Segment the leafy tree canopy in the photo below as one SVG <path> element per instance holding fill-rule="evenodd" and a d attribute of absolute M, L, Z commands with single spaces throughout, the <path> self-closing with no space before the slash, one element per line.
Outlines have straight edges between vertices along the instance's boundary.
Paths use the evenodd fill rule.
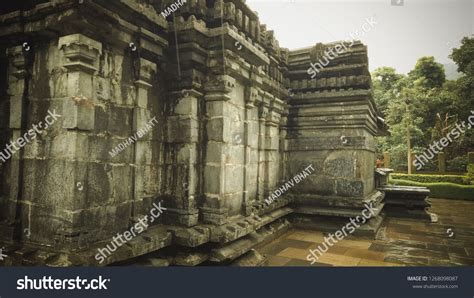
<path fill-rule="evenodd" d="M 432 88 L 441 87 L 446 80 L 444 65 L 440 64 L 435 61 L 434 57 L 430 56 L 420 58 L 417 62 L 414 69 L 409 73 L 409 77 L 413 80 L 414 84 L 427 88 Z"/>
<path fill-rule="evenodd" d="M 462 40 L 461 45 L 458 49 L 454 49 L 450 56 L 464 75 L 456 80 L 446 80 L 443 66 L 435 61 L 434 57 L 421 57 L 416 63 L 415 67 L 408 75 L 398 74 L 394 68 L 388 67 L 381 67 L 372 72 L 373 90 L 374 99 L 381 115 L 386 121 L 390 128 L 391 135 L 377 138 L 377 150 L 379 154 L 386 151 L 391 153 L 394 168 L 401 170 L 407 169 L 407 129 L 410 130 L 412 148 L 416 154 L 427 149 L 433 141 L 437 141 L 453 129 L 457 124 L 467 120 L 474 108 L 474 39 L 466 37 Z M 444 151 L 447 156 L 448 163 L 456 164 L 458 171 L 464 171 L 468 152 L 474 150 L 474 128 L 462 134 L 459 138 L 455 139 Z M 431 164 L 424 170 L 436 170 L 436 159 Z"/>
<path fill-rule="evenodd" d="M 464 37 L 461 42 L 461 47 L 458 49 L 454 49 L 450 57 L 458 66 L 458 71 L 459 71 L 467 75 L 474 75 L 474 38 Z"/>

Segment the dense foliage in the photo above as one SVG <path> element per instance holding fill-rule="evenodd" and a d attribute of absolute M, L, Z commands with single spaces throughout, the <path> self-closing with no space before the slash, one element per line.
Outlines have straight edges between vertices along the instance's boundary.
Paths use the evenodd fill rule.
<path fill-rule="evenodd" d="M 396 73 L 395 69 L 388 67 L 377 68 L 372 74 L 374 97 L 380 113 L 390 127 L 390 136 L 377 138 L 377 152 L 382 159 L 382 153 L 387 151 L 391 153 L 391 166 L 397 170 L 403 171 L 407 169 L 407 126 L 410 130 L 412 150 L 415 154 L 419 154 L 429 148 L 433 141 L 438 141 L 464 120 L 468 124 L 468 118 L 474 108 L 474 38 L 465 37 L 462 41 L 460 47 L 453 50 L 450 56 L 457 65 L 462 76 L 454 81 L 446 79 L 443 65 L 437 63 L 433 57 L 423 57 L 418 60 L 413 70 L 406 75 Z M 467 162 L 467 153 L 474 150 L 474 129 L 469 129 L 444 149 L 446 157 L 448 171 L 457 172 L 466 172 Z M 422 171 L 433 171 L 437 169 L 437 162 L 436 158 L 423 167 Z"/>

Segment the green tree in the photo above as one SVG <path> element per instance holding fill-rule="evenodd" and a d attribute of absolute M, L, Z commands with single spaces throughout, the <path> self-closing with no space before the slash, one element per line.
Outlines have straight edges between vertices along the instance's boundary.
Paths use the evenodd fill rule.
<path fill-rule="evenodd" d="M 470 114 L 470 110 L 474 108 L 474 38 L 466 37 L 462 39 L 460 48 L 455 48 L 450 56 L 458 66 L 458 70 L 464 74 L 464 76 L 460 77 L 456 82 L 451 85 L 447 86 L 453 98 L 453 105 L 456 109 L 456 114 L 458 114 L 459 118 L 466 119 Z"/>
<path fill-rule="evenodd" d="M 378 68 L 372 72 L 372 78 L 374 95 L 374 99 L 376 103 L 378 109 L 382 117 L 386 117 L 386 111 L 388 107 L 390 101 L 397 96 L 401 92 L 405 82 L 404 80 L 405 76 L 398 74 L 394 68 L 388 67 L 382 67 Z"/>
<path fill-rule="evenodd" d="M 409 73 L 409 77 L 412 79 L 414 84 L 426 88 L 432 88 L 441 87 L 446 80 L 444 66 L 440 64 L 435 61 L 434 57 L 431 56 L 427 57 L 423 57 L 418 60 L 413 70 Z"/>
<path fill-rule="evenodd" d="M 446 80 L 443 66 L 435 61 L 434 57 L 423 57 L 418 60 L 413 70 L 406 76 L 397 73 L 393 68 L 387 67 L 378 68 L 372 74 L 374 100 L 378 107 L 380 113 L 385 119 L 390 128 L 390 136 L 376 138 L 376 146 L 378 153 L 390 151 L 393 167 L 398 170 L 407 170 L 407 126 L 410 131 L 412 148 L 416 154 L 426 150 L 433 141 L 447 135 L 456 124 L 467 120 L 474 108 L 474 43 L 473 38 L 464 38 L 459 48 L 454 50 L 450 56 L 464 75 L 456 80 Z M 455 171 L 465 171 L 466 158 L 467 152 L 474 148 L 474 129 L 466 131 L 445 149 L 447 156 L 448 168 Z M 436 170 L 436 158 L 430 163 L 423 167 L 424 170 Z M 406 102 L 409 98 L 408 113 Z"/>
<path fill-rule="evenodd" d="M 471 110 L 474 110 L 474 38 L 470 37 L 466 37 L 462 39 L 460 48 L 454 48 L 450 56 L 457 65 L 459 71 L 463 73 L 464 75 L 455 81 L 445 84 L 443 92 L 451 98 L 452 113 L 457 115 L 457 122 L 466 121 L 471 114 Z M 472 151 L 474 147 L 474 129 L 470 129 L 465 132 L 456 142 L 452 149 L 452 157 L 465 157 L 469 151 Z"/>
<path fill-rule="evenodd" d="M 474 75 L 474 38 L 464 37 L 461 42 L 461 46 L 458 50 L 457 48 L 453 49 L 452 53 L 450 57 L 457 65 L 459 71 L 467 75 Z"/>

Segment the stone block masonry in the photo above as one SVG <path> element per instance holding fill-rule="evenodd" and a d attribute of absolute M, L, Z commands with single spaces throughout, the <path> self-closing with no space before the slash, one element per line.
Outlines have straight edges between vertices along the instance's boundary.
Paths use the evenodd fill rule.
<path fill-rule="evenodd" d="M 30 129 L 23 135 L 13 142 L 6 144 L 6 148 L 0 153 L 0 160 L 5 163 L 16 152 L 38 137 L 38 134 L 42 134 L 44 130 L 47 130 L 50 125 L 54 124 L 61 115 L 56 114 L 56 112 L 49 111 L 43 122 L 42 120 L 37 124 L 33 124 L 31 129 Z"/>
<path fill-rule="evenodd" d="M 167 210 L 145 230 L 105 259 L 100 265 L 147 258 L 151 254 L 159 254 L 172 245 L 181 256 L 170 263 L 196 265 L 205 261 L 228 262 L 284 231 L 299 219 L 337 217 L 347 218 L 359 213 L 364 204 L 373 202 L 380 212 L 382 195 L 374 187 L 374 137 L 378 132 L 377 112 L 371 94 L 366 47 L 357 41 L 317 74 L 315 80 L 308 80 L 307 68 L 329 45 L 323 44 L 295 51 L 281 48 L 273 33 L 243 1 L 181 1 L 172 8 L 173 1 L 136 1 L 63 0 L 60 4 L 53 1 L 30 1 L 26 4 L 12 4 L 0 18 L 0 35 L 3 49 L 0 53 L 0 148 L 28 132 L 32 124 L 42 120 L 50 109 L 63 116 L 58 122 L 0 166 L 0 247 L 7 246 L 16 264 L 79 265 L 98 265 L 94 255 L 116 235 L 132 228 L 160 201 Z M 307 175 L 289 188 L 285 186 L 304 169 Z M 270 204 L 265 203 L 283 184 L 281 195 Z M 154 127 L 139 136 L 142 126 L 151 121 Z"/>
<path fill-rule="evenodd" d="M 314 169 L 312 165 L 310 165 L 307 167 L 299 173 L 283 184 L 268 197 L 265 201 L 268 205 L 272 204 L 272 203 L 287 192 L 293 187 L 297 184 L 301 182 L 313 172 L 314 172 Z"/>
<path fill-rule="evenodd" d="M 119 144 L 110 151 L 109 154 L 112 158 L 119 154 L 127 148 L 127 147 L 132 145 L 140 139 L 142 138 L 152 130 L 154 125 L 157 123 L 156 116 L 150 120 L 145 126 L 141 128 L 137 131 L 130 137 L 126 139 L 126 140 Z"/>

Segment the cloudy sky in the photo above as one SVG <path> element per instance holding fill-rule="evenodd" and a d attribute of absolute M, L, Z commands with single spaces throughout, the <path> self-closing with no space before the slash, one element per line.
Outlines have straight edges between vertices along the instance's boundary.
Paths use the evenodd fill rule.
<path fill-rule="evenodd" d="M 448 57 L 452 47 L 457 47 L 462 37 L 474 35 L 474 0 L 246 0 L 247 4 L 254 10 L 258 12 L 261 22 L 267 24 L 267 28 L 274 31 L 281 46 L 293 49 L 310 46 L 318 42 L 327 42 L 350 39 L 350 34 L 361 29 L 368 19 L 372 19 L 372 23 L 377 22 L 359 39 L 368 46 L 369 54 L 369 65 L 371 70 L 383 66 L 390 66 L 396 68 L 399 72 L 406 73 L 412 69 L 417 59 L 423 56 L 434 56 L 439 63 L 446 64 L 453 63 Z"/>

